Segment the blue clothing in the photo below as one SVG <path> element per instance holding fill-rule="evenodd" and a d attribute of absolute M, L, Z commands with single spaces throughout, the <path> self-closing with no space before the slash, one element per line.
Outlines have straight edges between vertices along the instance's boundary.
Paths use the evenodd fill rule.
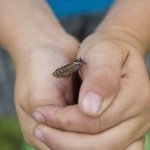
<path fill-rule="evenodd" d="M 68 16 L 72 15 L 85 14 L 93 12 L 103 11 L 107 9 L 113 2 L 113 0 L 47 0 L 49 4 L 53 10 L 55 14 L 57 17 Z"/>

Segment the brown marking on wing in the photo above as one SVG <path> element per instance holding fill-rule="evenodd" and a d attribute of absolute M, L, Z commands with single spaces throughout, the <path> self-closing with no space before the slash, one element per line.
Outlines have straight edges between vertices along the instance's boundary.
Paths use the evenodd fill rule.
<path fill-rule="evenodd" d="M 54 72 L 51 74 L 55 77 L 60 78 L 67 78 L 75 72 L 79 70 L 79 65 L 76 65 L 74 62 L 76 61 L 73 62 L 68 64 L 64 66 L 59 68 Z"/>

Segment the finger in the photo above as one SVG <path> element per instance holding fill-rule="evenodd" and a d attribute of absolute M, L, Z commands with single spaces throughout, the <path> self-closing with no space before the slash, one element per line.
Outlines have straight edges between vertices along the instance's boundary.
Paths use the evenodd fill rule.
<path fill-rule="evenodd" d="M 125 59 L 123 55 L 119 49 L 118 51 L 118 47 L 113 44 L 111 44 L 111 42 L 102 41 L 99 45 L 97 44 L 90 49 L 87 50 L 87 47 L 84 47 L 84 43 L 80 50 L 79 56 L 82 56 L 87 65 L 83 65 L 83 66 L 81 70 L 81 74 L 83 81 L 80 91 L 79 96 L 79 104 L 81 108 L 82 111 L 87 114 L 93 116 L 97 116 L 101 114 L 112 102 L 118 91 L 120 87 L 121 71 L 122 65 Z M 112 53 L 112 49 L 113 51 L 113 56 Z"/>
<path fill-rule="evenodd" d="M 32 118 L 33 117 L 27 114 L 29 113 L 25 113 L 24 110 L 25 109 L 21 109 L 23 108 L 17 106 L 17 112 L 19 115 L 18 114 L 18 118 L 20 122 L 20 123 L 24 138 L 25 142 L 33 148 L 37 149 L 38 150 L 50 150 L 44 143 L 36 139 L 33 135 L 33 128 L 37 125 L 36 121 Z"/>
<path fill-rule="evenodd" d="M 33 116 L 38 122 L 43 123 L 51 127 L 63 130 L 70 131 L 78 132 L 91 133 L 99 133 L 100 131 L 101 125 L 100 127 L 99 119 L 97 118 L 90 117 L 84 114 L 83 113 L 78 106 L 79 105 L 72 105 L 65 107 L 52 105 L 48 105 L 46 106 L 42 106 L 37 108 L 34 112 L 34 116 Z"/>
<path fill-rule="evenodd" d="M 140 120 L 134 118 L 129 121 L 124 122 L 121 124 L 111 129 L 99 134 L 92 135 L 86 134 L 76 133 L 65 131 L 58 130 L 53 128 L 50 128 L 46 126 L 41 124 L 37 126 L 34 130 L 34 136 L 38 139 L 43 142 L 50 148 L 53 150 L 59 149 L 60 150 L 73 150 L 77 149 L 88 150 L 94 149 L 95 150 L 103 149 L 116 150 L 121 150 L 127 148 L 127 146 L 134 142 L 136 140 L 142 137 L 143 137 L 142 132 L 138 129 L 141 129 Z"/>
<path fill-rule="evenodd" d="M 129 84 L 122 86 L 119 93 L 116 97 L 115 101 L 111 104 L 111 107 L 105 111 L 106 112 L 100 115 L 102 116 L 94 117 L 94 118 L 83 114 L 79 108 L 78 105 L 72 105 L 64 107 L 57 106 L 51 105 L 39 107 L 34 111 L 38 113 L 39 113 L 43 116 L 44 120 L 39 120 L 37 121 L 42 122 L 52 127 L 69 131 L 79 132 L 90 133 L 99 133 L 112 127 L 126 120 L 134 117 L 138 115 L 141 116 L 139 111 L 142 107 L 139 99 L 136 99 L 134 103 L 136 103 L 136 108 L 132 101 L 135 99 L 135 95 L 137 94 L 133 87 L 134 87 L 134 86 L 130 80 Z M 146 117 L 141 117 L 144 119 L 140 122 L 144 122 L 145 126 L 147 124 L 145 119 L 144 118 Z M 146 95 L 146 93 L 144 94 L 139 91 L 139 95 Z M 142 102 L 144 98 L 145 97 L 143 97 Z M 144 103 L 141 104 L 145 105 Z"/>
<path fill-rule="evenodd" d="M 69 61 L 64 58 L 64 55 L 60 58 L 60 54 L 58 54 L 56 50 L 56 54 L 59 56 L 55 56 L 55 60 L 49 58 L 51 58 L 51 57 L 49 53 L 44 54 L 44 56 L 41 56 L 41 62 L 37 65 L 34 61 L 35 65 L 31 66 L 29 66 L 28 73 L 24 72 L 24 76 L 27 76 L 29 80 L 25 81 L 26 82 L 21 85 L 19 84 L 22 83 L 22 78 L 26 78 L 21 76 L 23 75 L 17 75 L 17 78 L 16 87 L 23 87 L 15 90 L 15 98 L 18 103 L 23 103 L 21 104 L 25 109 L 26 107 L 26 111 L 32 113 L 34 109 L 38 107 L 39 106 L 51 104 L 60 105 L 67 105 L 67 103 L 71 104 L 73 101 L 72 95 L 73 93 L 72 84 L 72 80 L 71 78 L 65 79 L 59 79 L 52 76 L 52 72 L 54 71 L 63 64 L 65 64 L 69 62 Z M 48 64 L 55 64 L 50 67 L 49 67 Z M 58 59 L 58 63 L 56 60 Z M 19 89 L 19 94 L 18 92 Z"/>
<path fill-rule="evenodd" d="M 124 150 L 144 150 L 144 138 L 140 139 L 136 141 L 129 146 L 127 146 L 129 147 Z"/>

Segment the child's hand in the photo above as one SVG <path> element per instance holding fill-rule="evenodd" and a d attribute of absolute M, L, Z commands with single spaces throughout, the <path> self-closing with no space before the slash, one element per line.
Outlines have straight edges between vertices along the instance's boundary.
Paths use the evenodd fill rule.
<path fill-rule="evenodd" d="M 142 56 L 141 57 L 140 51 L 141 47 L 136 42 L 136 40 L 128 35 L 123 35 L 119 32 L 120 39 L 117 39 L 118 33 L 106 34 L 101 34 L 97 33 L 89 37 L 82 43 L 78 57 L 83 58 L 86 63 L 81 70 L 81 76 L 83 80 L 80 91 L 79 100 L 79 104 L 81 109 L 86 115 L 81 112 L 77 105 L 61 107 L 59 106 L 53 107 L 45 106 L 37 109 L 44 117 L 44 121 L 38 120 L 56 129 L 50 129 L 45 126 L 37 126 L 43 133 L 44 138 L 43 140 L 49 147 L 57 147 L 61 150 L 83 149 L 81 150 L 101 149 L 118 150 L 127 148 L 132 143 L 139 139 L 143 138 L 145 134 L 150 128 L 150 116 L 149 118 L 150 110 L 150 86 L 148 77 Z M 66 130 L 63 132 L 57 129 Z M 121 36 L 125 37 L 121 40 Z M 98 116 L 96 117 L 88 117 L 91 116 Z M 126 41 L 127 38 L 130 42 Z M 95 133 L 92 136 L 91 133 Z"/>
<path fill-rule="evenodd" d="M 48 148 L 46 147 L 33 136 L 33 129 L 38 123 L 33 119 L 32 114 L 37 107 L 45 105 L 50 106 L 65 106 L 73 103 L 72 90 L 72 78 L 67 79 L 58 79 L 52 76 L 52 72 L 56 70 L 57 68 L 62 66 L 75 59 L 77 51 L 78 45 L 77 41 L 73 42 L 66 39 L 67 44 L 62 45 L 62 50 L 60 46 L 61 43 L 50 45 L 52 44 L 43 44 L 27 52 L 22 56 L 24 57 L 19 59 L 16 63 L 16 73 L 15 96 L 15 101 L 17 112 L 23 133 L 25 139 L 27 143 L 37 149 L 47 150 Z M 36 114 L 36 117 L 40 118 L 40 114 Z M 56 41 L 56 43 L 58 42 L 60 41 Z"/>

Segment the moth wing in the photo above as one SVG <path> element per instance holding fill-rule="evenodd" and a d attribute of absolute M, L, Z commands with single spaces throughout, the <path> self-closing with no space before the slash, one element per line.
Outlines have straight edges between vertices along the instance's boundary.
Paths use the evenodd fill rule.
<path fill-rule="evenodd" d="M 58 78 L 67 78 L 75 72 L 79 70 L 79 66 L 77 65 L 73 62 L 71 63 L 70 63 L 64 66 L 59 68 L 54 72 L 53 73 L 52 75 Z"/>

